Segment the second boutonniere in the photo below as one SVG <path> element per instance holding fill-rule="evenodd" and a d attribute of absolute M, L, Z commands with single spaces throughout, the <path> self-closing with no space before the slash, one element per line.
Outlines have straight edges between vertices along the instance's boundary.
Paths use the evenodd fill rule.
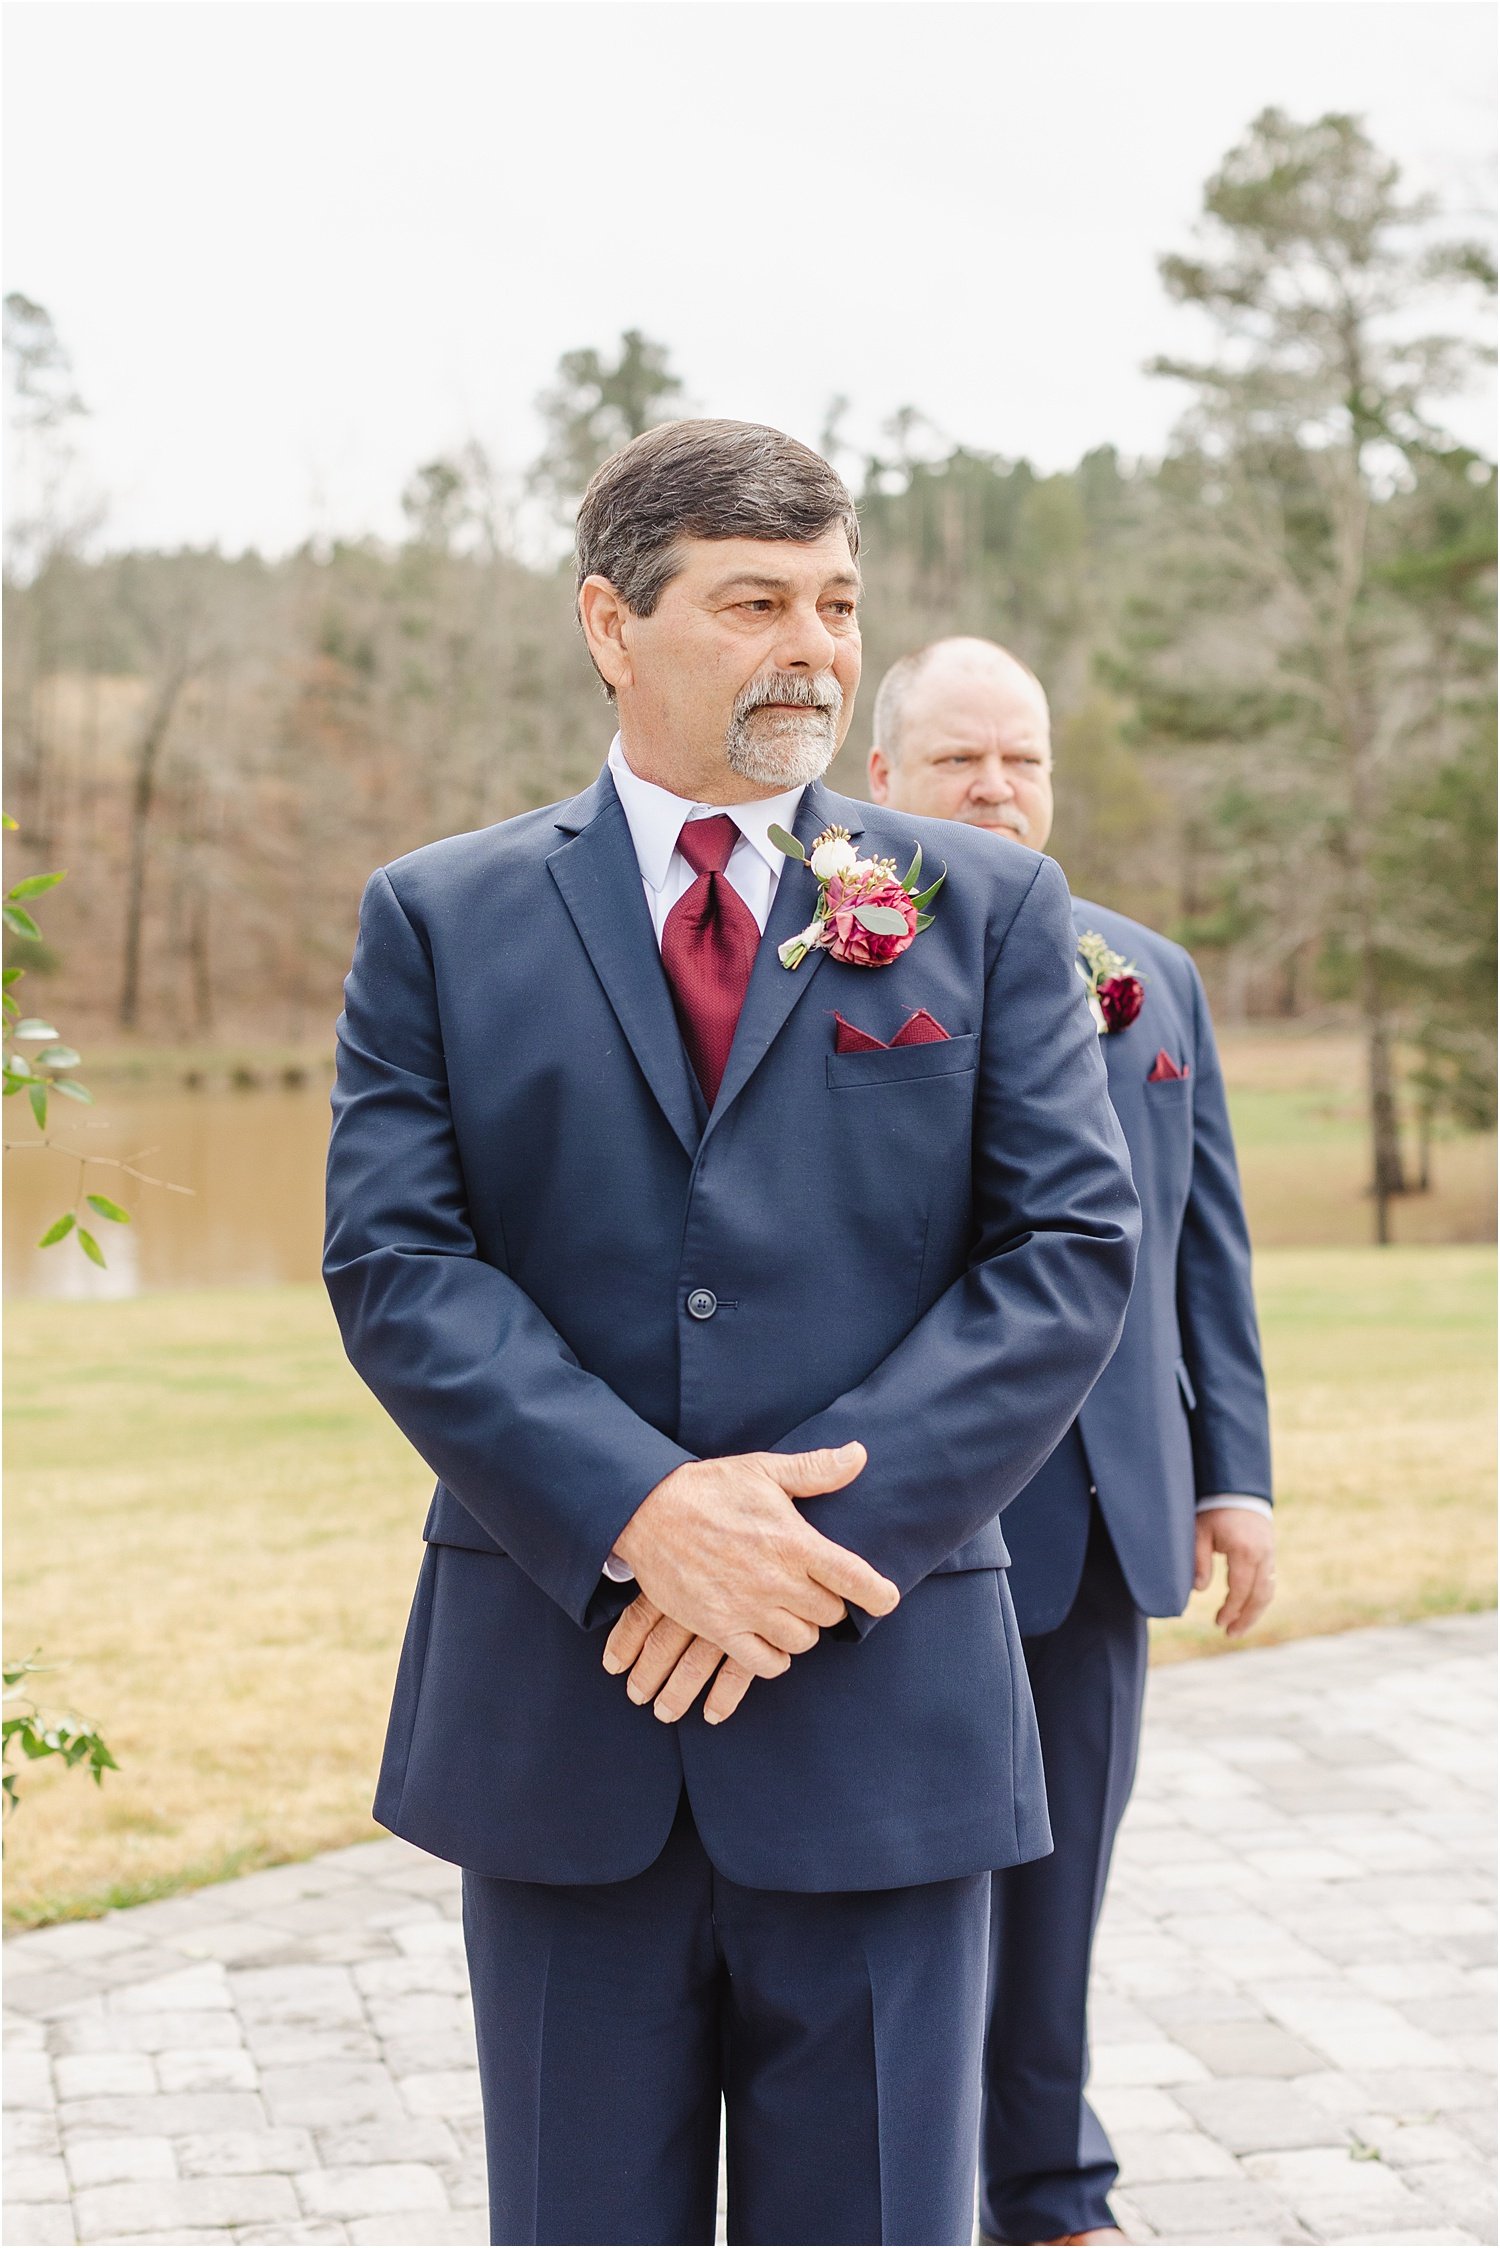
<path fill-rule="evenodd" d="M 1127 1028 L 1139 1016 L 1144 996 L 1144 984 L 1133 964 L 1111 948 L 1098 932 L 1083 932 L 1078 938 L 1076 967 L 1087 988 L 1089 1006 L 1100 1036 Z"/>
<path fill-rule="evenodd" d="M 810 852 L 792 835 L 774 823 L 769 829 L 770 840 L 789 858 L 806 862 L 820 885 L 814 917 L 803 930 L 777 948 L 781 966 L 794 971 L 810 951 L 822 949 L 843 963 L 870 967 L 889 964 L 901 955 L 934 917 L 927 911 L 945 879 L 946 870 L 920 894 L 914 887 L 921 873 L 922 855 L 920 845 L 905 876 L 898 879 L 895 859 L 861 859 L 846 828 L 831 825 L 815 839 Z"/>

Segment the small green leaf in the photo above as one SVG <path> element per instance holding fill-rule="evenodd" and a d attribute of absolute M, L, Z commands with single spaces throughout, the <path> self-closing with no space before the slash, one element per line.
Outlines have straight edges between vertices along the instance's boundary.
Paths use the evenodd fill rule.
<path fill-rule="evenodd" d="M 9 831 L 19 831 L 19 824 L 9 813 L 0 813 L 0 826 Z"/>
<path fill-rule="evenodd" d="M 902 887 L 910 892 L 920 873 L 923 855 L 920 844 L 918 844 L 911 864 L 902 880 Z"/>
<path fill-rule="evenodd" d="M 96 1239 L 87 1229 L 79 1226 L 77 1230 L 78 1243 L 86 1256 L 99 1267 L 106 1267 L 106 1259 Z"/>
<path fill-rule="evenodd" d="M 13 967 L 0 972 L 0 985 L 7 989 L 23 975 L 25 971 L 18 967 Z"/>
<path fill-rule="evenodd" d="M 48 1096 L 46 1086 L 39 1084 L 34 1084 L 28 1087 L 28 1100 L 39 1129 L 45 1132 L 47 1126 L 48 1104 Z"/>
<path fill-rule="evenodd" d="M 44 1049 L 36 1058 L 39 1065 L 56 1070 L 74 1069 L 80 1065 L 82 1057 L 75 1049 L 64 1043 Z"/>
<path fill-rule="evenodd" d="M 70 1212 L 55 1220 L 36 1244 L 40 1248 L 46 1248 L 56 1244 L 67 1237 L 77 1223 L 74 1214 Z"/>
<path fill-rule="evenodd" d="M 908 924 L 905 915 L 893 908 L 862 904 L 853 908 L 853 916 L 869 933 L 899 935 L 907 933 Z"/>
<path fill-rule="evenodd" d="M 58 885 L 65 877 L 64 871 L 36 875 L 26 878 L 12 886 L 6 894 L 10 901 L 30 898 L 42 894 Z"/>
<path fill-rule="evenodd" d="M 930 914 L 918 914 L 915 924 L 915 932 L 919 933 L 931 926 L 935 917 Z"/>
<path fill-rule="evenodd" d="M 81 1103 L 93 1105 L 93 1096 L 82 1084 L 70 1079 L 60 1078 L 52 1081 L 51 1089 Z"/>
<path fill-rule="evenodd" d="M 913 902 L 919 912 L 926 910 L 941 888 L 946 878 L 946 869 L 923 893 L 913 895 Z"/>
<path fill-rule="evenodd" d="M 0 919 L 14 934 L 40 941 L 40 931 L 34 919 L 21 906 L 7 903 L 0 907 Z"/>
<path fill-rule="evenodd" d="M 804 847 L 797 839 L 776 823 L 772 823 L 767 830 L 770 841 L 787 857 L 800 861 L 806 860 L 806 853 Z"/>
<path fill-rule="evenodd" d="M 60 1035 L 55 1028 L 39 1018 L 24 1018 L 16 1024 L 13 1035 L 23 1039 L 57 1039 Z"/>
<path fill-rule="evenodd" d="M 130 1213 L 110 1198 L 97 1194 L 89 1194 L 86 1198 L 88 1205 L 97 1215 L 114 1223 L 125 1224 L 132 1222 Z"/>
<path fill-rule="evenodd" d="M 12 1054 L 7 1059 L 4 1066 L 8 1077 L 22 1084 L 32 1081 L 36 1074 L 29 1059 L 19 1054 Z"/>

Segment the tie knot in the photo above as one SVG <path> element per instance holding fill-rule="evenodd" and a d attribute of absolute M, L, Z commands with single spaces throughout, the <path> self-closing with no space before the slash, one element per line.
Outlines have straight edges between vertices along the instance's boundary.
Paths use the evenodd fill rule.
<path fill-rule="evenodd" d="M 680 832 L 677 847 L 696 875 L 723 874 L 740 835 L 737 825 L 728 815 L 720 815 L 685 822 Z"/>

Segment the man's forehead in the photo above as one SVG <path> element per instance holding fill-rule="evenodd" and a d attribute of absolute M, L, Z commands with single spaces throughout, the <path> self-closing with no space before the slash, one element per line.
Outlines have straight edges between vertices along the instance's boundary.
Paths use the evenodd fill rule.
<path fill-rule="evenodd" d="M 931 737 L 987 738 L 997 734 L 1018 738 L 1046 738 L 1049 732 L 1049 709 L 1041 687 L 1020 666 L 965 668 L 932 669 L 913 682 L 904 721 L 907 729 Z"/>
<path fill-rule="evenodd" d="M 684 538 L 680 543 L 681 573 L 719 590 L 742 581 L 753 582 L 767 587 L 840 584 L 856 592 L 862 585 L 842 524 L 835 524 L 813 541 Z"/>

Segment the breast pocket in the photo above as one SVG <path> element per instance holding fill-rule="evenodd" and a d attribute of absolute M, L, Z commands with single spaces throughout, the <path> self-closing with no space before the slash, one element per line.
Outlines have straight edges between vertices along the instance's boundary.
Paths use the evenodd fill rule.
<path fill-rule="evenodd" d="M 826 1056 L 827 1085 L 839 1091 L 912 1084 L 919 1081 L 972 1075 L 977 1063 L 979 1039 L 977 1034 L 961 1034 L 930 1043 Z"/>

